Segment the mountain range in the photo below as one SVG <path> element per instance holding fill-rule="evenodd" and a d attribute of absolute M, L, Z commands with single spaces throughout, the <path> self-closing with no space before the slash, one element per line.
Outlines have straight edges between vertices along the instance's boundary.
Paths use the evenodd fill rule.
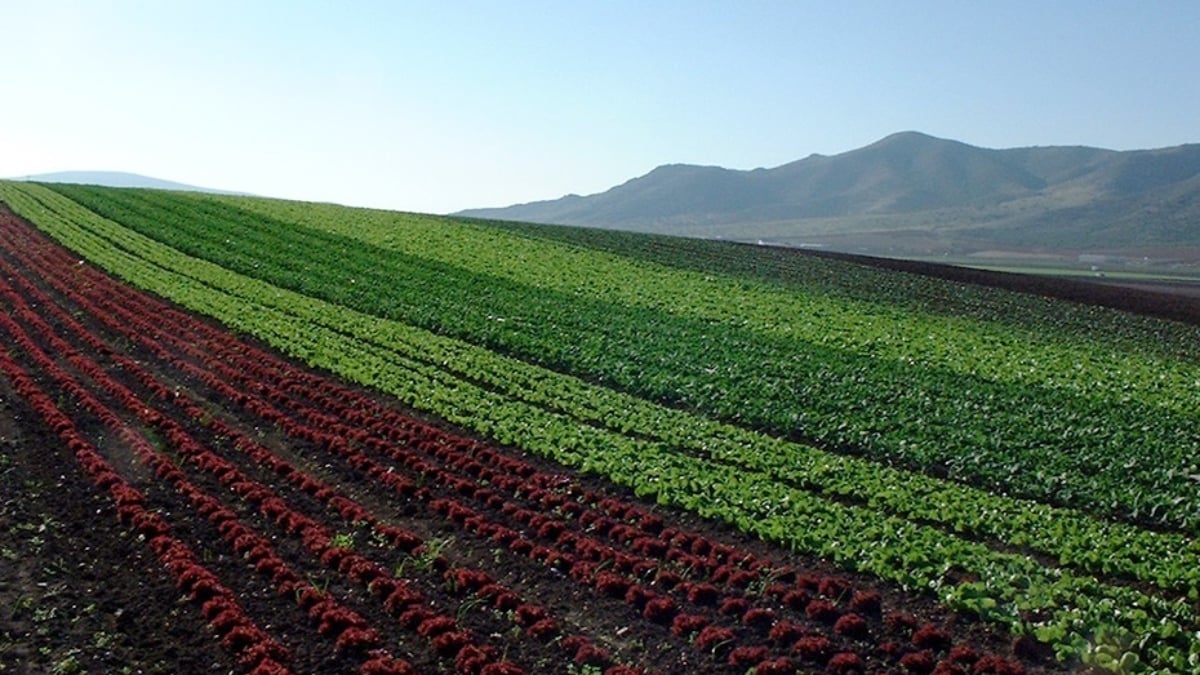
<path fill-rule="evenodd" d="M 108 171 L 64 171 L 17 177 L 12 180 L 51 183 L 82 184 L 124 188 L 143 188 L 213 193 L 218 194 L 245 194 L 194 186 L 132 173 Z"/>
<path fill-rule="evenodd" d="M 680 164 L 665 165 L 601 193 L 495 208 L 466 210 L 455 215 L 479 218 L 563 224 L 828 248 L 886 255 L 966 255 L 989 251 L 1077 251 L 1142 252 L 1200 247 L 1200 143 L 1149 150 L 1120 151 L 1074 146 L 989 149 L 911 131 L 893 134 L 865 147 L 832 156 L 815 155 L 770 169 L 739 170 Z"/>

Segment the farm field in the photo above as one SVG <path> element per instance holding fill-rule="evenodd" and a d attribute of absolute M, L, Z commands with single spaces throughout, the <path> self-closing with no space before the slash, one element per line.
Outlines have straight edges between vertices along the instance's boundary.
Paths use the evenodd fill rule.
<path fill-rule="evenodd" d="M 0 182 L 0 470 L 4 483 L 1 601 L 0 668 L 77 663 L 82 672 L 135 663 L 144 672 L 176 672 L 204 661 L 247 672 L 666 673 L 910 672 L 915 673 L 1196 672 L 1200 665 L 1200 329 L 1186 323 L 815 257 L 725 244 L 577 229 L 473 221 L 243 197 Z M 72 540 L 89 547 L 54 568 L 43 563 Z M 145 624 L 170 626 L 170 640 Z"/>

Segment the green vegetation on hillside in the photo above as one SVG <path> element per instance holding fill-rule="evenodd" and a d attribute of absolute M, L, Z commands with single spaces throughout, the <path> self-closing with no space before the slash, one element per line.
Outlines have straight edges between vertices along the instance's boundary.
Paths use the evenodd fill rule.
<path fill-rule="evenodd" d="M 912 588 L 929 589 L 954 606 L 1051 642 L 1063 657 L 1099 663 L 1114 644 L 1154 668 L 1182 671 L 1200 664 L 1194 603 L 1200 595 L 1200 548 L 1194 537 L 1197 503 L 1191 494 L 1200 365 L 1180 354 L 1191 329 L 1100 310 L 1085 317 L 1119 340 L 1083 339 L 1085 332 L 1004 321 L 1024 297 L 981 291 L 962 314 L 869 292 L 880 272 L 814 262 L 814 284 L 652 262 L 652 254 L 631 255 L 454 220 L 261 200 L 0 183 L 0 199 L 85 258 L 130 281 L 274 344 L 296 357 L 388 392 L 409 404 L 494 438 L 608 477 L 646 496 L 729 522 L 748 532 Z M 1159 523 L 1172 533 L 1094 517 L 1090 512 Z M 782 437 L 821 438 L 821 449 Z M 933 476 L 888 467 L 891 462 L 921 468 Z M 1051 489 L 1029 490 L 1049 470 Z M 1024 490 L 1047 504 L 1007 497 Z M 1179 342 L 1143 351 L 1163 335 Z M 937 478 L 944 471 L 979 488 Z M 1124 579 L 1157 588 L 1149 593 L 1126 585 Z"/>
<path fill-rule="evenodd" d="M 1200 447 L 1200 369 L 1194 361 L 1169 358 L 1157 344 L 1149 354 L 1098 341 L 1010 324 L 1001 318 L 1026 297 L 998 294 L 1007 307 L 954 316 L 891 303 L 890 288 L 880 288 L 873 299 L 759 283 L 742 277 L 682 270 L 474 225 L 380 212 L 258 200 L 57 186 L 53 189 L 106 217 L 196 257 L 303 294 L 447 335 L 648 399 L 701 412 L 732 423 L 977 484 L 995 485 L 1011 494 L 1195 532 L 1200 525 L 1200 500 L 1194 499 Z M 1098 312 L 1089 324 L 1126 323 L 1123 314 Z M 995 310 L 992 321 L 978 316 Z"/>

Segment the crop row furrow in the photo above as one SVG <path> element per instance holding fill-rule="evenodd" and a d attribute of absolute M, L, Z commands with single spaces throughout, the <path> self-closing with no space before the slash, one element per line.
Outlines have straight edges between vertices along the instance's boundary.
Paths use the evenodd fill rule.
<path fill-rule="evenodd" d="M 661 617 L 659 620 L 668 620 L 675 614 L 671 613 L 663 613 L 666 611 L 659 606 L 661 602 L 656 603 L 652 594 L 639 587 L 636 587 L 642 591 L 642 596 L 632 602 L 638 605 L 639 611 L 650 611 L 643 608 L 648 605 L 653 610 L 658 606 L 658 611 L 653 615 Z M 255 454 L 257 461 L 270 465 L 271 457 L 265 454 L 263 449 L 259 448 L 255 448 L 253 442 L 248 439 L 242 438 L 237 438 L 233 443 L 246 451 Z M 803 644 L 809 645 L 809 658 L 818 658 L 822 656 L 829 659 L 836 658 L 836 654 L 833 651 L 830 642 L 820 643 L 826 645 L 821 649 L 815 649 L 811 646 L 816 644 L 812 639 Z M 742 651 L 730 654 L 729 658 L 733 664 L 743 664 L 750 659 L 761 655 L 757 649 L 743 649 Z M 218 467 L 218 471 L 224 469 L 222 480 L 233 485 L 245 484 L 240 477 L 233 471 L 225 467 Z M 616 575 L 612 572 L 604 572 L 602 566 L 599 579 L 596 585 L 602 588 L 608 588 L 611 593 L 612 580 Z M 512 513 L 519 512 L 524 514 L 526 521 L 535 514 L 531 512 L 507 503 L 500 510 L 506 513 Z M 344 499 L 339 499 L 338 505 L 344 513 L 348 512 L 352 514 L 362 514 L 361 509 L 356 510 L 354 504 Z M 462 479 L 457 479 L 443 472 L 438 472 L 434 477 L 438 479 L 436 483 L 447 483 L 458 480 L 460 483 Z M 156 395 L 156 398 L 171 400 L 179 402 L 181 397 L 177 394 L 172 397 L 171 392 L 164 390 L 159 390 Z M 548 520 L 531 529 L 538 530 L 545 530 L 548 522 L 559 532 L 563 527 L 562 523 Z M 691 631 L 697 631 L 709 624 L 708 620 L 701 625 L 695 621 L 695 616 L 691 615 L 692 622 L 688 624 L 685 622 L 680 625 L 691 625 Z M 646 559 L 642 559 L 633 563 L 626 562 L 625 565 L 642 565 L 651 570 L 657 565 Z M 802 630 L 801 626 L 792 623 L 787 625 L 788 629 L 792 633 L 781 633 L 784 637 L 778 639 L 785 639 L 788 634 L 799 634 Z M 487 535 L 493 535 L 498 533 L 501 528 L 492 527 L 487 530 Z M 837 617 L 837 611 L 830 606 L 826 613 L 832 617 Z M 217 431 L 223 435 L 227 435 L 231 433 L 226 426 Z M 125 368 L 131 369 L 134 365 L 123 361 L 120 365 Z M 624 585 L 633 588 L 637 585 L 631 580 L 627 580 Z M 598 550 L 598 544 L 595 542 L 589 542 L 593 551 Z M 293 470 L 288 472 L 291 477 L 296 478 L 298 473 Z M 585 518 L 584 523 L 589 525 L 593 524 L 595 518 L 589 520 Z M 851 619 L 842 620 L 842 624 L 849 625 L 852 623 Z M 621 507 L 609 503 L 608 507 L 610 510 Z M 543 625 L 539 627 L 539 632 L 545 632 L 547 626 Z M 137 329 L 142 328 L 135 323 L 130 323 L 131 327 Z M 597 560 L 603 564 L 604 560 L 612 561 L 612 557 Z M 533 547 L 529 544 L 525 545 L 526 550 L 531 551 Z M 317 485 L 315 490 L 318 494 L 323 487 Z M 586 566 L 588 570 L 594 570 L 596 566 L 592 565 Z M 519 485 L 510 484 L 509 488 L 515 488 L 519 489 Z M 511 543 L 510 537 L 505 537 L 505 543 Z M 679 536 L 668 532 L 669 538 Z M 583 543 L 577 543 L 577 548 L 583 548 Z M 796 595 L 796 598 L 808 597 L 806 595 Z M 739 603 L 734 603 L 730 606 L 737 608 Z M 768 625 L 764 630 L 764 634 L 771 627 Z M 383 472 L 376 472 L 375 475 L 384 475 Z M 748 583 L 749 577 L 740 583 Z M 763 616 L 769 617 L 772 613 L 765 613 Z M 233 395 L 233 391 L 227 391 L 226 394 Z M 211 424 L 215 425 L 220 423 L 214 420 Z M 272 417 L 282 417 L 282 415 L 272 415 Z M 792 601 L 794 605 L 797 601 L 794 597 Z M 251 364 L 247 363 L 246 367 L 253 367 Z M 181 337 L 189 337 L 185 334 L 181 334 Z M 721 579 L 721 575 L 719 573 L 716 578 Z M 847 660 L 849 657 L 842 657 L 842 660 Z M 525 471 L 518 472 L 524 474 L 529 473 Z M 908 654 L 898 654 L 901 657 Z M 97 343 L 94 347 L 101 347 Z M 154 383 L 147 383 L 148 387 Z M 763 659 L 756 659 L 755 663 Z M 69 318 L 63 320 L 70 322 Z M 315 432 L 308 430 L 310 434 Z M 355 463 L 361 467 L 361 463 Z M 554 561 L 546 561 L 552 564 Z M 848 630 L 859 630 L 857 629 L 845 629 Z M 908 659 L 911 661 L 916 657 Z M 734 610 L 727 610 L 727 613 Z M 716 592 L 714 587 L 712 592 Z M 760 619 L 757 623 L 762 623 Z M 677 629 L 678 632 L 683 629 Z M 728 575 L 728 571 L 724 574 Z M 815 583 L 813 587 L 815 590 Z"/>
<path fill-rule="evenodd" d="M 45 424 L 53 429 L 73 453 L 97 489 L 107 493 L 116 505 L 119 519 L 145 538 L 159 560 L 191 602 L 200 606 L 200 612 L 221 640 L 223 646 L 234 654 L 240 664 L 256 675 L 278 675 L 291 672 L 287 650 L 247 616 L 233 593 L 214 576 L 187 545 L 170 535 L 170 527 L 159 514 L 148 508 L 142 495 L 117 474 L 92 444 L 86 440 L 71 421 L 27 372 L 12 359 L 7 349 L 0 345 L 0 371 L 28 401 Z"/>
<path fill-rule="evenodd" d="M 344 209 L 332 220 L 326 207 L 251 200 L 144 195 L 64 187 L 62 191 L 156 239 L 254 277 L 367 312 L 395 318 L 619 386 L 644 397 L 687 402 L 712 415 L 783 434 L 801 433 L 833 448 L 853 448 L 871 456 L 927 470 L 937 466 L 984 486 L 1002 485 L 1007 492 L 1190 531 L 1197 515 L 1188 473 L 1200 440 L 1193 432 L 1197 370 L 1178 360 L 1056 340 L 1053 335 L 1008 331 L 1004 321 L 967 321 L 897 310 L 886 303 L 858 303 L 795 289 L 785 294 L 721 277 L 666 272 L 662 267 L 512 237 L 488 228 L 414 217 L 386 224 L 387 215 Z M 423 301 L 432 292 L 444 297 L 436 304 Z M 1047 452 L 1066 445 L 1072 452 Z"/>
<path fill-rule="evenodd" d="M 147 400 L 167 401 L 183 409 L 189 418 L 200 419 L 216 435 L 253 460 L 254 466 L 263 466 L 280 475 L 306 493 L 323 501 L 332 512 L 351 522 L 370 523 L 379 536 L 417 557 L 425 556 L 424 543 L 415 535 L 381 523 L 359 505 L 337 493 L 329 486 L 308 476 L 221 420 L 210 417 L 187 393 L 168 389 L 130 358 L 113 356 L 117 366 L 138 379 L 149 393 Z M 218 392 L 226 401 L 237 401 L 270 422 L 282 422 L 287 416 L 266 402 L 227 386 L 218 378 L 176 359 L 147 337 L 165 325 L 161 320 L 167 313 L 122 314 L 120 309 L 109 303 L 103 307 L 90 310 L 97 319 L 110 321 L 109 327 L 124 332 L 124 337 L 157 349 L 160 357 Z M 344 443 L 337 443 L 341 454 L 350 456 L 350 463 L 395 490 L 403 498 L 430 491 L 404 479 L 403 474 L 375 465 Z M 218 459 L 206 455 L 200 460 L 208 471 L 218 474 L 222 482 L 236 489 L 240 486 L 261 501 L 266 488 L 246 480 L 239 471 Z M 544 624 L 537 633 L 542 640 L 566 636 L 562 644 L 577 652 L 601 654 L 589 641 L 579 636 L 559 635 L 557 630 L 548 633 Z M 526 603 L 507 589 L 489 583 L 492 594 L 501 593 L 506 610 L 514 602 L 522 608 L 522 614 L 545 616 L 545 611 Z M 101 298 L 112 298 L 121 289 L 104 287 L 93 277 L 84 286 Z M 173 340 L 190 350 L 190 334 L 178 325 L 167 330 Z M 103 343 L 76 324 L 76 333 L 96 351 L 109 351 Z M 148 421 L 165 428 L 168 437 L 179 433 L 173 424 L 160 418 L 156 412 Z M 88 301 L 58 279 L 59 290 L 86 307 Z M 277 513 L 281 501 L 271 498 L 269 515 L 275 521 L 291 522 Z M 450 564 L 445 559 L 430 559 L 440 574 Z M 307 427 L 304 434 L 310 440 L 327 435 Z M 349 556 L 340 560 L 339 566 L 353 568 L 356 562 Z M 223 365 L 221 357 L 205 357 L 208 366 Z M 254 358 L 244 365 L 249 369 L 256 369 L 260 359 Z M 59 312 L 59 319 L 67 324 L 75 323 L 71 317 Z M 369 579 L 367 583 L 381 589 L 381 579 Z M 442 474 L 443 482 L 459 479 Z M 43 278 L 55 282 L 53 274 L 43 274 Z M 294 426 L 287 425 L 294 437 L 298 437 Z M 70 350 L 67 345 L 58 343 L 59 350 Z M 329 542 L 329 533 L 324 533 L 321 541 Z M 151 315 L 159 319 L 155 322 L 146 322 Z"/>
<path fill-rule="evenodd" d="M 768 617 L 763 630 L 764 634 L 771 631 L 775 627 L 776 623 L 769 620 L 771 613 L 764 613 L 760 609 L 758 614 L 751 613 L 750 608 L 741 608 L 737 602 L 733 602 L 725 611 L 725 615 L 740 609 L 744 610 L 739 612 L 739 616 L 744 613 L 754 620 L 748 620 L 742 616 L 742 623 L 750 623 L 763 624 L 763 617 Z M 675 612 L 669 612 L 664 614 L 664 610 L 657 604 L 653 603 L 653 597 L 643 597 L 633 602 L 643 606 L 638 608 L 645 611 L 644 607 L 648 606 L 653 610 L 658 609 L 654 616 L 662 616 L 666 619 L 670 619 L 675 616 Z M 676 542 L 677 545 L 681 541 L 685 544 L 695 548 L 701 545 L 695 542 L 694 538 L 683 536 L 679 533 L 668 532 L 667 540 Z M 754 650 L 748 651 L 744 650 L 735 654 L 731 653 L 729 657 L 733 663 L 743 663 L 753 655 L 758 655 L 758 652 Z M 601 567 L 598 586 L 606 587 L 611 587 L 613 580 L 613 574 L 610 572 L 605 572 Z M 787 630 L 781 629 L 778 631 L 783 637 L 775 639 L 785 639 L 788 634 L 786 630 L 797 631 L 803 630 L 794 623 L 789 625 L 784 625 Z M 822 616 L 827 616 L 834 618 L 840 618 L 840 614 L 830 606 Z M 694 615 L 690 615 L 693 619 L 690 630 L 695 631 L 705 627 L 694 622 Z M 753 576 L 749 576 L 738 582 L 734 586 L 748 584 L 753 578 Z M 853 619 L 858 615 L 852 616 L 846 614 L 851 618 L 841 621 L 842 624 L 849 626 L 854 623 Z M 159 391 L 157 397 L 171 399 L 170 392 L 166 391 Z M 791 601 L 793 605 L 798 603 L 800 598 L 805 598 L 805 594 L 796 594 Z M 227 480 L 233 481 L 233 484 L 242 483 L 236 475 L 228 475 Z M 646 564 L 650 561 L 647 559 L 643 559 L 639 562 L 635 560 L 633 563 L 625 563 L 628 565 Z M 607 504 L 606 508 L 610 511 L 621 508 L 619 505 Z M 691 586 L 684 587 L 682 592 L 686 595 L 695 595 L 689 590 Z M 680 632 L 685 632 L 684 628 L 689 624 L 685 620 L 677 630 Z M 453 480 L 453 478 L 441 473 L 438 477 L 444 480 Z M 816 603 L 810 615 L 818 613 L 817 607 L 821 607 L 820 603 Z M 94 289 L 92 290 L 100 295 L 107 295 L 103 289 Z M 724 579 L 722 575 L 719 571 L 714 575 L 716 579 L 720 580 Z M 542 529 L 547 523 L 553 521 L 542 521 L 537 529 Z M 631 580 L 626 581 L 630 588 L 634 588 L 636 584 Z M 550 476 L 542 476 L 542 482 L 554 479 Z M 844 628 L 843 630 L 848 632 L 861 630 L 856 628 Z M 895 654 L 898 657 L 908 657 L 908 652 Z M 595 519 L 589 521 L 585 519 L 586 524 L 591 525 L 595 523 Z M 343 501 L 343 509 L 351 507 Z M 272 418 L 282 418 L 282 415 L 271 415 Z M 726 567 L 725 576 L 730 576 L 731 574 Z M 527 510 L 525 513 L 526 519 L 531 515 Z M 132 324 L 131 327 L 139 329 L 142 327 Z M 810 641 L 805 643 L 811 646 L 816 643 Z M 239 444 L 245 442 L 245 439 L 238 439 Z M 819 654 L 823 650 L 815 650 L 814 654 Z M 726 603 L 723 601 L 719 603 L 723 608 Z M 917 657 L 912 657 L 908 661 L 915 661 Z M 924 644 L 919 638 L 917 645 Z M 245 365 L 252 368 L 251 363 L 248 362 Z M 228 391 L 227 395 L 233 395 L 233 391 Z M 609 530 L 612 524 L 608 527 L 604 527 L 605 531 Z M 667 544 L 661 544 L 665 550 L 667 548 Z M 130 364 L 124 363 L 124 367 L 130 367 Z M 844 586 L 839 593 L 845 593 Z M 708 593 L 702 590 L 701 595 L 705 595 Z M 627 518 L 629 511 L 625 510 L 625 514 Z M 680 551 L 677 550 L 673 552 L 680 555 Z M 831 659 L 832 655 L 827 654 L 826 657 Z M 592 542 L 591 546 L 596 547 L 596 543 Z M 591 570 L 595 571 L 595 566 L 591 566 Z M 759 616 L 759 619 L 753 619 L 754 616 Z M 597 562 L 604 562 L 603 558 Z M 519 473 L 528 473 L 523 470 Z M 783 592 L 779 592 L 778 595 L 783 595 Z M 828 650 L 830 648 L 826 647 L 822 649 Z M 513 511 L 519 510 L 514 507 Z M 734 598 L 727 598 L 728 601 Z M 717 564 L 713 563 L 713 568 Z M 811 579 L 808 583 L 812 584 Z M 139 333 L 133 333 L 132 336 Z M 299 388 L 303 390 L 304 386 Z M 185 335 L 180 337 L 187 337 Z M 713 560 L 720 560 L 719 558 Z M 959 656 L 961 659 L 961 652 Z M 722 561 L 722 567 L 724 566 Z"/>
<path fill-rule="evenodd" d="M 262 514 L 294 536 L 303 539 L 305 546 L 324 564 L 349 575 L 354 581 L 366 586 L 383 602 L 391 597 L 390 590 L 397 587 L 396 595 L 405 597 L 405 603 L 392 602 L 388 610 L 402 615 L 401 610 L 414 609 L 413 616 L 401 619 L 406 625 L 420 619 L 413 627 L 433 641 L 433 647 L 442 657 L 469 654 L 468 662 L 483 666 L 496 657 L 495 649 L 470 647 L 468 633 L 458 632 L 444 636 L 431 628 L 445 621 L 427 610 L 428 604 L 407 585 L 390 577 L 385 571 L 351 551 L 338 548 L 331 532 L 317 523 L 295 512 L 269 488 L 248 478 L 237 468 L 190 440 L 182 429 L 170 419 L 138 401 L 120 383 L 108 382 L 107 386 L 147 423 L 160 429 L 184 456 L 255 506 Z M 349 522 L 367 522 L 376 527 L 380 535 L 415 556 L 423 556 L 422 542 L 411 533 L 380 523 L 363 508 L 280 460 L 233 429 L 214 420 L 204 420 L 207 424 L 217 427 L 218 434 L 227 436 L 241 449 L 252 455 L 255 460 L 284 475 L 323 502 L 335 513 Z M 151 398 L 177 403 L 191 418 L 202 419 L 206 413 L 179 393 L 168 390 L 146 373 L 138 373 L 137 364 L 118 355 L 116 359 L 120 368 L 134 373 L 153 394 Z M 55 346 L 73 360 L 80 358 L 69 345 L 50 337 Z M 84 333 L 81 337 L 98 349 L 104 348 L 92 335 Z M 440 575 L 449 563 L 442 559 L 436 568 Z M 589 643 L 576 636 L 574 643 L 578 648 Z M 427 621 L 431 627 L 427 632 L 418 630 Z M 506 671 L 517 672 L 506 662 L 503 667 Z M 72 318 L 59 316 L 62 321 L 70 323 Z M 371 635 L 354 634 L 363 640 Z M 535 610 L 522 602 L 522 609 Z M 502 672 L 494 667 L 487 672 Z"/>
<path fill-rule="evenodd" d="M 197 512 L 218 528 L 223 539 L 236 555 L 247 559 L 257 573 L 269 578 L 281 596 L 292 596 L 319 626 L 318 631 L 336 641 L 338 651 L 360 658 L 364 672 L 370 672 L 381 663 L 395 664 L 396 673 L 415 672 L 411 666 L 395 659 L 380 649 L 380 636 L 363 618 L 308 583 L 279 556 L 270 540 L 247 526 L 218 500 L 194 485 L 177 465 L 97 398 L 89 389 L 62 369 L 15 322 L 0 316 L 0 324 L 14 342 L 85 409 L 98 418 L 161 480 L 171 484 Z M 127 410 L 146 424 L 163 427 L 170 444 L 194 462 L 204 465 L 207 458 L 214 472 L 223 473 L 224 481 L 246 500 L 263 501 L 268 490 L 243 479 L 228 467 L 216 462 L 181 430 L 169 424 L 167 418 L 135 397 L 94 363 L 60 340 L 43 332 L 58 351 L 97 386 L 124 403 Z M 26 320 L 44 331 L 50 328 L 10 293 L 8 298 Z M 312 547 L 317 555 L 330 547 L 315 523 L 303 523 L 314 530 Z M 142 532 L 148 537 L 167 533 L 165 523 L 160 530 Z"/>
<path fill-rule="evenodd" d="M 219 269 L 183 259 L 64 203 L 60 220 L 52 214 L 38 222 L 116 271 L 191 306 L 206 310 L 232 325 L 270 340 L 294 354 L 390 392 L 413 404 L 498 438 L 581 467 L 595 469 L 643 494 L 731 522 L 746 530 L 912 586 L 942 588 L 942 597 L 1022 631 L 1033 631 L 1056 642 L 1064 654 L 1087 658 L 1098 627 L 1111 627 L 1104 639 L 1126 640 L 1130 635 L 1159 634 L 1161 644 L 1134 647 L 1154 663 L 1177 664 L 1197 655 L 1190 635 L 1196 619 L 1184 603 L 1165 602 L 1059 570 L 1046 570 L 1025 557 L 997 553 L 870 510 L 841 507 L 798 490 L 772 484 L 770 477 L 754 471 L 736 471 L 672 453 L 670 448 L 580 426 L 576 421 L 461 383 L 451 389 L 414 371 L 400 372 L 374 346 L 359 344 L 266 305 L 237 300 L 224 293 L 248 292 L 254 284 Z M 947 583 L 945 572 L 954 567 L 982 580 L 974 583 Z M 267 295 L 303 303 L 280 290 L 261 287 Z M 113 251 L 110 238 L 121 241 L 129 255 Z M 246 307 L 254 307 L 253 319 L 245 318 Z M 184 277 L 166 272 L 185 269 Z M 185 275 L 205 279 L 199 285 Z M 146 266 L 142 258 L 162 264 Z M 1116 607 L 1127 608 L 1115 619 Z"/>
<path fill-rule="evenodd" d="M 319 309 L 304 311 L 287 298 L 275 303 L 249 287 L 243 297 L 258 299 L 327 326 L 379 347 L 379 353 L 448 387 L 459 379 L 492 389 L 505 396 L 544 407 L 623 434 L 654 440 L 746 467 L 841 500 L 864 501 L 866 506 L 897 516 L 1019 550 L 1025 548 L 1069 568 L 1096 575 L 1119 576 L 1156 585 L 1169 595 L 1195 599 L 1200 593 L 1200 543 L 1182 535 L 1150 531 L 1027 500 L 1015 499 L 770 437 L 661 406 L 493 354 L 486 350 L 396 324 L 379 325 Z M 1107 547 L 1094 546 L 1099 539 L 1113 544 Z"/>

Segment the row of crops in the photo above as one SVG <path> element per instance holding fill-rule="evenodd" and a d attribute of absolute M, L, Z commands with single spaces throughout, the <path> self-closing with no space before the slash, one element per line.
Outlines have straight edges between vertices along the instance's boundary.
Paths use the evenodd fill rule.
<path fill-rule="evenodd" d="M 237 663 L 255 675 L 295 672 L 368 673 L 454 672 L 464 675 L 518 675 L 524 672 L 579 672 L 792 673 L 801 668 L 848 674 L 870 671 L 1020 673 L 1020 663 L 978 650 L 966 630 L 909 614 L 902 604 L 842 577 L 800 571 L 673 523 L 635 503 L 591 489 L 560 473 L 547 473 L 501 449 L 445 432 L 276 356 L 107 277 L 14 219 L 0 213 L 0 299 L 10 311 L 0 317 L 0 372 L 62 444 L 97 491 L 110 497 L 117 518 L 148 548 Z M 620 622 L 620 633 L 641 622 L 638 642 L 615 645 L 597 616 L 601 599 Z M 582 621 L 546 585 L 588 608 Z M 420 535 L 410 525 L 457 533 L 461 540 Z M 289 439 L 285 444 L 266 439 L 267 427 Z M 66 481 L 70 466 L 55 466 Z"/>
<path fill-rule="evenodd" d="M 178 250 L 248 276 L 325 301 L 463 340 L 659 402 L 686 407 L 732 422 L 986 485 L 1000 485 L 1007 492 L 1141 522 L 1168 525 L 1194 534 L 1200 521 L 1200 504 L 1195 498 L 1200 400 L 1196 362 L 1114 345 L 1010 328 L 1006 323 L 924 314 L 889 305 L 750 284 L 743 279 L 683 272 L 507 235 L 498 231 L 419 218 L 390 226 L 385 212 L 342 212 L 315 207 L 289 212 L 276 201 L 226 201 L 63 187 L 58 190 L 94 211 Z"/>
<path fill-rule="evenodd" d="M 631 236 L 502 225 L 278 201 L 80 187 L 1 184 L 0 200 L 81 255 L 126 280 L 269 342 L 283 351 L 497 440 L 608 478 L 650 499 L 725 521 L 760 537 L 921 592 L 932 592 L 951 606 L 1053 645 L 1062 659 L 1115 667 L 1183 672 L 1200 665 L 1200 545 L 1196 544 L 1200 375 L 1192 328 L 987 291 L 823 261 L 749 264 L 745 248 Z"/>

